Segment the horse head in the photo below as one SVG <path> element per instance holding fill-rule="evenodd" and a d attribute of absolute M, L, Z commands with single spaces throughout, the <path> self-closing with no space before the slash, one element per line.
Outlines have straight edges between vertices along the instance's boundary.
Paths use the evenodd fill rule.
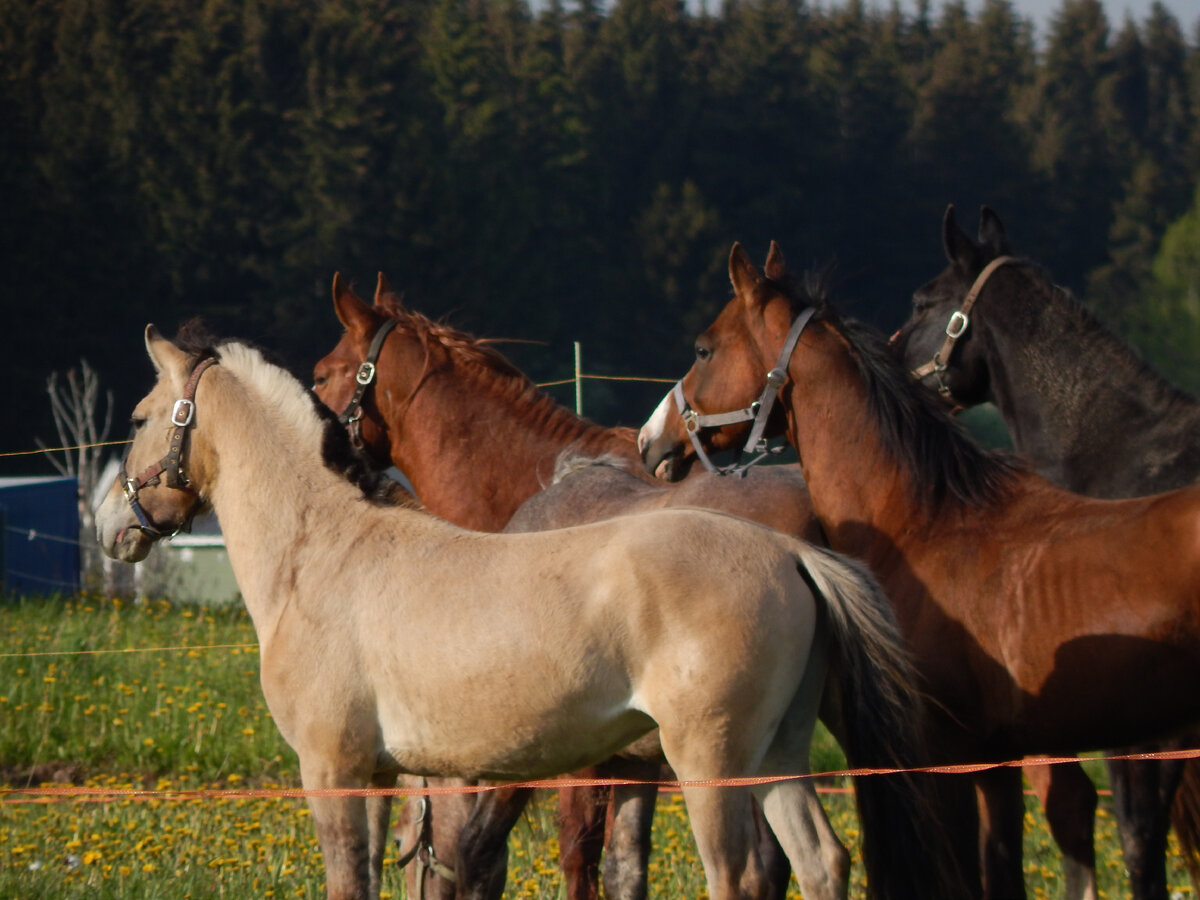
<path fill-rule="evenodd" d="M 915 378 L 936 391 L 951 407 L 973 406 L 989 398 L 990 383 L 985 343 L 972 323 L 973 308 L 987 281 L 996 269 L 1012 260 L 1003 224 L 995 213 L 986 206 L 981 208 L 978 242 L 972 240 L 956 223 L 954 207 L 949 205 L 944 215 L 942 237 L 948 265 L 940 274 L 914 291 L 911 316 L 893 338 L 893 346 Z"/>
<path fill-rule="evenodd" d="M 712 471 L 744 471 L 741 466 L 719 470 L 708 461 L 707 453 L 738 448 L 745 441 L 743 452 L 759 453 L 766 439 L 782 434 L 787 427 L 783 410 L 773 402 L 778 392 L 785 389 L 791 354 L 809 315 L 797 319 L 796 313 L 814 309 L 805 302 L 797 311 L 791 277 L 779 246 L 772 242 L 764 270 L 757 269 L 740 243 L 733 244 L 728 268 L 735 296 L 695 342 L 695 360 L 689 371 L 663 400 L 639 433 L 638 443 L 647 469 L 671 481 L 684 477 L 697 457 Z"/>
<path fill-rule="evenodd" d="M 134 432 L 118 477 L 96 514 L 97 537 L 108 556 L 131 563 L 145 558 L 156 541 L 188 529 L 194 516 L 208 506 L 203 491 L 210 467 L 203 443 L 203 414 L 198 412 L 201 376 L 217 362 L 212 354 L 191 354 L 162 337 L 152 324 L 145 331 L 145 346 L 159 376 L 153 389 L 137 404 L 132 417 Z"/>
<path fill-rule="evenodd" d="M 395 326 L 402 311 L 398 295 L 393 292 L 381 272 L 378 277 L 374 306 L 368 306 L 338 274 L 334 275 L 332 292 L 335 312 L 345 331 L 336 346 L 313 367 L 313 390 L 321 401 L 337 414 L 349 431 L 355 444 L 364 448 L 379 463 L 387 462 L 390 452 L 386 422 L 379 408 L 377 396 L 377 364 L 385 340 Z"/>

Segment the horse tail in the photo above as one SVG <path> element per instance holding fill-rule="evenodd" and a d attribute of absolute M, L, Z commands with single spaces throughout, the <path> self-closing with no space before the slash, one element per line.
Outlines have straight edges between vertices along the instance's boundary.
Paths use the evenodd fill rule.
<path fill-rule="evenodd" d="M 1189 872 L 1193 885 L 1200 889 L 1200 761 L 1192 758 L 1184 761 L 1181 778 L 1170 811 L 1171 823 L 1176 832 L 1184 862 Z"/>
<path fill-rule="evenodd" d="M 836 702 L 835 731 L 851 766 L 907 770 L 927 763 L 923 725 L 924 696 L 917 686 L 918 676 L 896 621 L 893 608 L 872 574 L 862 564 L 829 550 L 808 545 L 802 553 L 801 572 L 823 604 L 833 653 L 827 696 Z M 966 886 L 948 830 L 935 813 L 931 792 L 939 789 L 927 774 L 904 772 L 855 776 L 855 792 L 863 838 L 863 858 L 871 898 L 959 898 L 973 895 Z"/>

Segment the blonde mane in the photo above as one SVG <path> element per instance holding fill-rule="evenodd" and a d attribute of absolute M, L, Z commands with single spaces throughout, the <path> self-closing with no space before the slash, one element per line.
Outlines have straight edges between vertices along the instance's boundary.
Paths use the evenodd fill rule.
<path fill-rule="evenodd" d="M 287 370 L 266 358 L 261 350 L 244 342 L 230 340 L 217 345 L 217 356 L 223 366 L 260 401 L 264 414 L 272 417 L 281 429 L 292 435 L 290 442 L 295 447 L 312 449 L 324 466 L 356 486 L 368 500 L 377 505 L 396 506 L 420 510 L 424 509 L 417 498 L 384 473 L 371 469 L 363 455 L 352 449 L 344 429 L 307 388 Z"/>
<path fill-rule="evenodd" d="M 325 430 L 325 420 L 319 415 L 312 396 L 291 373 L 266 359 L 261 350 L 240 341 L 228 341 L 218 345 L 217 354 L 220 362 L 260 399 L 265 409 L 278 418 L 285 428 L 298 433 L 297 441 L 302 446 L 313 446 L 320 452 Z"/>

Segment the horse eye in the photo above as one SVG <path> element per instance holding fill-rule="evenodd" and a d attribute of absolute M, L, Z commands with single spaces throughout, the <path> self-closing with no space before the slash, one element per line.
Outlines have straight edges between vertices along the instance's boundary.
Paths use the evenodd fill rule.
<path fill-rule="evenodd" d="M 325 385 L 328 379 L 325 375 L 314 375 L 313 386 L 316 387 L 321 387 Z"/>
<path fill-rule="evenodd" d="M 704 361 L 708 359 L 711 355 L 711 350 L 708 348 L 700 345 L 696 345 L 695 350 L 695 355 L 697 360 Z"/>
<path fill-rule="evenodd" d="M 146 420 L 144 417 L 135 417 L 131 417 L 130 422 L 134 431 L 138 430 L 145 424 Z"/>

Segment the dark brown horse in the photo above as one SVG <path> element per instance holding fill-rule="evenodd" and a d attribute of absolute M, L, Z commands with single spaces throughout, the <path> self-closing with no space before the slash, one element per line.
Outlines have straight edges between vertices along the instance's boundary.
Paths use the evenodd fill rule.
<path fill-rule="evenodd" d="M 1095 318 L 1070 292 L 1054 283 L 1045 269 L 1029 260 L 1013 256 L 1001 219 L 985 206 L 981 212 L 977 243 L 961 230 L 950 206 L 943 220 L 943 244 L 949 266 L 914 294 L 912 315 L 892 341 L 906 364 L 956 407 L 993 402 L 1005 420 L 1016 448 L 1040 473 L 1075 492 L 1105 498 L 1144 496 L 1193 484 L 1200 478 L 1200 402 L 1166 382 Z M 1185 843 L 1196 834 L 1194 787 L 1200 771 L 1196 761 L 1111 761 L 1109 767 L 1120 833 L 1135 899 L 1167 900 L 1165 861 L 1169 812 L 1176 784 L 1186 766 L 1189 801 L 1176 805 L 1174 818 Z M 1095 867 L 1090 821 L 1084 835 L 1076 841 Z M 1192 734 L 1189 746 L 1196 746 L 1200 736 Z M 1186 856 L 1194 868 L 1195 853 Z"/>
<path fill-rule="evenodd" d="M 603 519 L 637 510 L 673 506 L 699 506 L 724 510 L 815 541 L 820 535 L 797 466 L 761 467 L 737 484 L 705 473 L 670 487 L 643 475 L 632 429 L 602 427 L 578 417 L 552 400 L 485 342 L 406 310 L 381 275 L 372 307 L 335 277 L 334 307 L 346 331 L 336 347 L 314 367 L 315 390 L 334 411 L 351 410 L 352 427 L 367 450 L 381 462 L 391 461 L 406 475 L 426 509 L 457 524 L 478 530 L 541 530 Z M 434 854 L 458 873 L 458 897 L 498 897 L 503 888 L 507 835 L 528 800 L 529 792 L 507 789 L 458 800 L 439 797 L 425 807 L 433 825 Z M 613 899 L 645 896 L 645 867 L 655 792 L 653 785 L 619 788 L 605 869 L 606 894 Z M 560 790 L 562 861 L 571 898 L 595 897 L 607 791 L 584 789 Z M 797 873 L 816 895 L 822 883 L 845 884 L 850 859 L 831 831 L 820 834 L 821 856 L 810 873 Z M 789 873 L 788 862 L 765 827 L 759 851 L 773 875 L 768 896 L 783 896 Z M 551 485 L 557 463 L 566 455 L 627 463 L 628 470 L 609 465 L 593 466 Z M 602 774 L 646 779 L 659 775 L 659 767 L 630 769 L 626 759 Z M 452 896 L 456 888 L 439 878 L 431 887 Z M 365 370 L 375 379 L 367 391 L 357 376 Z"/>
<path fill-rule="evenodd" d="M 696 361 L 679 388 L 691 427 L 703 425 L 703 416 L 749 407 L 760 395 L 767 372 L 778 389 L 777 415 L 767 418 L 767 435 L 781 429 L 798 451 L 813 503 L 831 546 L 866 561 L 886 588 L 941 716 L 934 716 L 932 739 L 948 761 L 991 760 L 1119 746 L 1168 734 L 1200 721 L 1200 695 L 1186 688 L 1200 676 L 1200 488 L 1139 499 L 1104 501 L 1074 495 L 1002 457 L 981 449 L 961 432 L 930 393 L 913 384 L 882 337 L 856 323 L 840 320 L 816 290 L 793 281 L 775 244 L 762 273 L 736 244 L 729 265 L 736 296 L 696 342 Z M 982 874 L 990 897 L 1024 896 L 1019 873 L 1023 812 L 1018 769 L 1002 768 L 975 775 L 989 847 Z M 678 476 L 696 453 L 670 394 L 639 436 L 647 467 Z M 733 445 L 749 426 L 704 430 L 697 440 L 705 450 Z M 945 813 L 964 816 L 962 835 L 973 834 L 974 808 L 954 792 Z M 808 319 L 791 350 L 782 352 L 800 319 Z"/>

